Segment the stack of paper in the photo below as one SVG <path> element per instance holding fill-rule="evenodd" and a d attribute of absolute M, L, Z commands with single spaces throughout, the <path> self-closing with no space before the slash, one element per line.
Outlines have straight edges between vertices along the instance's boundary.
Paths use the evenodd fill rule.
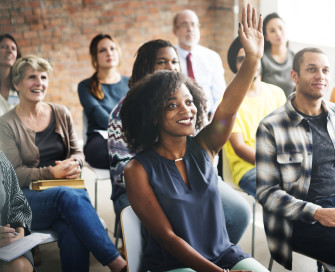
<path fill-rule="evenodd" d="M 21 256 L 28 251 L 34 247 L 39 244 L 44 240 L 50 237 L 50 234 L 36 233 L 32 234 L 16 240 L 10 244 L 6 246 L 0 248 L 0 259 L 6 261 L 10 261 Z"/>

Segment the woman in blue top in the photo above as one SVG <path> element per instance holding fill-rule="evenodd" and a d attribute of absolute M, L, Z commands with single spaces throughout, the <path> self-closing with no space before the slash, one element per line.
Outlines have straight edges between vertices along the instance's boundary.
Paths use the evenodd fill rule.
<path fill-rule="evenodd" d="M 256 271 L 268 271 L 238 247 L 230 243 L 225 226 L 225 221 L 218 188 L 218 180 L 212 162 L 222 146 L 229 138 L 237 111 L 252 81 L 263 52 L 262 20 L 256 21 L 256 11 L 248 5 L 247 12 L 243 9 L 239 33 L 246 55 L 245 60 L 236 76 L 228 87 L 211 123 L 194 136 L 195 129 L 201 128 L 206 105 L 201 89 L 189 79 L 176 71 L 158 71 L 146 77 L 130 89 L 124 101 L 121 110 L 121 118 L 125 137 L 131 151 L 137 154 L 128 164 L 125 169 L 126 190 L 131 205 L 143 224 L 142 232 L 144 240 L 144 264 L 146 271 L 225 271 L 225 269 L 246 269 Z"/>
<path fill-rule="evenodd" d="M 90 43 L 90 52 L 92 64 L 96 72 L 88 79 L 86 79 L 79 83 L 78 90 L 80 101 L 84 109 L 84 113 L 87 120 L 87 140 L 84 149 L 85 160 L 93 167 L 105 169 L 109 169 L 109 162 L 107 146 L 107 130 L 109 114 L 117 103 L 123 98 L 129 89 L 128 84 L 129 77 L 122 76 L 118 70 L 121 62 L 121 50 L 115 39 L 107 34 L 97 34 Z"/>

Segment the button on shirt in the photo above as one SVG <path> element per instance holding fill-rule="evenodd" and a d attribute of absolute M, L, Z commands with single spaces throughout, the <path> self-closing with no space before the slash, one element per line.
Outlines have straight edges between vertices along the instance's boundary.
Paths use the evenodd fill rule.
<path fill-rule="evenodd" d="M 221 100 L 223 94 L 226 88 L 226 84 L 224 78 L 224 70 L 220 56 L 214 51 L 200 45 L 196 45 L 191 52 L 191 58 L 194 75 L 196 81 L 202 88 L 206 97 L 207 101 L 207 111 L 213 113 L 214 113 L 217 107 Z M 177 44 L 176 48 L 180 57 L 180 63 L 182 72 L 187 76 L 187 65 L 186 60 L 187 56 L 190 52 L 181 48 Z"/>

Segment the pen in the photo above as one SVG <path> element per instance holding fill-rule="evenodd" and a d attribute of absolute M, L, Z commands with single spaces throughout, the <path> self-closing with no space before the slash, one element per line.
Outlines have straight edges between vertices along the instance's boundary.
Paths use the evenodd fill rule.
<path fill-rule="evenodd" d="M 19 234 L 19 233 L 15 231 L 13 232 L 12 233 L 16 236 L 20 235 Z M 0 227 L 4 227 L 5 226 L 1 226 L 0 224 Z M 10 232 L 9 231 L 9 233 L 10 233 Z"/>

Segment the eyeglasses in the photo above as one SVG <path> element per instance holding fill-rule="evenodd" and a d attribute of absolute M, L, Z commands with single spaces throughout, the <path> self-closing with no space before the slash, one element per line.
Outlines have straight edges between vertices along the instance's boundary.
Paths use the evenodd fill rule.
<path fill-rule="evenodd" d="M 184 22 L 180 24 L 176 27 L 181 28 L 199 28 L 200 26 L 200 24 L 198 23 L 193 23 L 195 22 L 190 23 Z"/>
<path fill-rule="evenodd" d="M 236 63 L 240 63 L 244 61 L 245 57 L 246 56 L 239 56 L 237 57 L 236 58 Z"/>

